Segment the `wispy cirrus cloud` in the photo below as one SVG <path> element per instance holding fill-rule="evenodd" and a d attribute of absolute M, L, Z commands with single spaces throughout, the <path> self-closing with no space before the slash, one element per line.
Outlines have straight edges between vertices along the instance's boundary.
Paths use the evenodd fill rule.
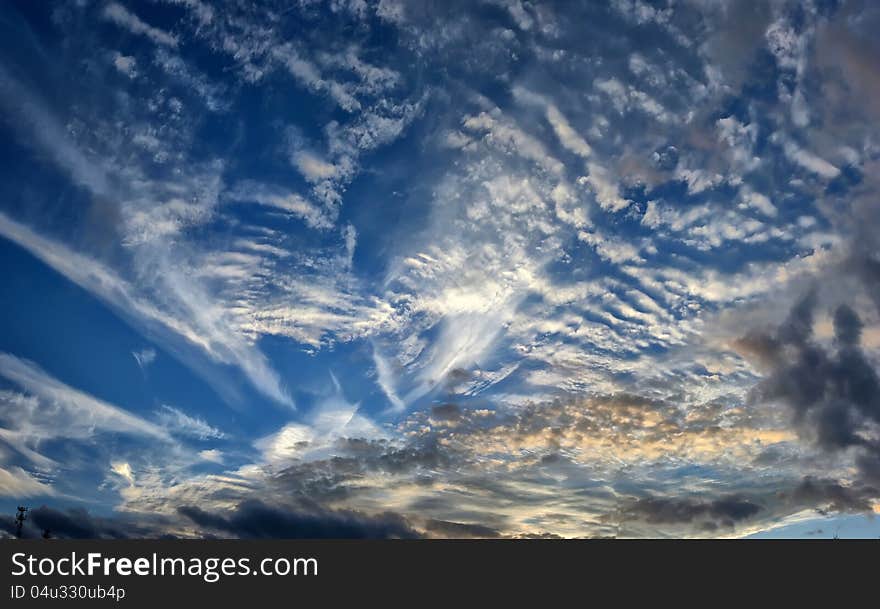
<path fill-rule="evenodd" d="M 61 243 L 42 237 L 27 227 L 0 213 L 0 234 L 24 248 L 56 271 L 113 307 L 122 318 L 167 341 L 173 347 L 180 338 L 198 348 L 210 358 L 218 362 L 239 365 L 252 382 L 270 397 L 282 403 L 292 405 L 292 400 L 282 388 L 278 377 L 262 354 L 244 340 L 221 329 L 216 320 L 203 316 L 187 320 L 166 312 L 139 294 L 133 285 L 97 261 L 73 251 Z"/>
<path fill-rule="evenodd" d="M 192 437 L 200 440 L 219 439 L 226 437 L 225 433 L 209 424 L 201 418 L 191 416 L 180 410 L 168 405 L 162 405 L 157 414 L 160 423 L 170 434 L 181 435 L 187 437 Z"/>
<path fill-rule="evenodd" d="M 131 12 L 119 3 L 113 2 L 109 2 L 105 7 L 102 14 L 105 19 L 115 24 L 128 30 L 133 34 L 145 36 L 156 44 L 172 47 L 178 46 L 178 41 L 176 37 L 162 30 L 148 24 L 135 14 Z"/>
<path fill-rule="evenodd" d="M 7 410 L 6 415 L 19 432 L 35 439 L 60 435 L 68 437 L 89 437 L 95 429 L 151 437 L 157 440 L 169 441 L 170 437 L 163 429 L 127 411 L 71 387 L 54 378 L 35 364 L 6 353 L 0 353 L 0 375 L 14 383 L 29 394 L 35 397 L 34 401 L 22 400 L 16 401 L 23 407 L 18 413 Z"/>

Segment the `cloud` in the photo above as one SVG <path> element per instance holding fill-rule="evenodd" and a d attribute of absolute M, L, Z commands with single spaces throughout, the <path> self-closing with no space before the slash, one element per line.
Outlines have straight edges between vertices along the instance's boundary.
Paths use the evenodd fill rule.
<path fill-rule="evenodd" d="M 880 492 L 876 488 L 857 486 L 843 486 L 839 482 L 816 478 L 808 476 L 792 490 L 784 495 L 787 499 L 798 504 L 806 505 L 814 508 L 821 513 L 838 512 L 853 512 L 872 513 L 874 504 L 871 498 L 876 498 Z"/>
<path fill-rule="evenodd" d="M 607 168 L 598 163 L 590 162 L 587 165 L 589 175 L 579 179 L 584 183 L 589 184 L 595 195 L 596 200 L 601 208 L 610 212 L 619 212 L 627 208 L 631 203 L 631 201 L 620 196 L 619 189 L 614 178 Z"/>
<path fill-rule="evenodd" d="M 148 347 L 138 351 L 133 351 L 132 355 L 140 368 L 144 370 L 155 361 L 156 355 L 156 351 L 153 349 Z"/>
<path fill-rule="evenodd" d="M 313 154 L 305 151 L 299 151 L 294 153 L 292 158 L 295 165 L 306 179 L 311 182 L 317 182 L 336 177 L 338 170 L 335 166 L 322 160 Z"/>
<path fill-rule="evenodd" d="M 285 65 L 291 75 L 309 89 L 315 92 L 325 93 L 332 99 L 344 110 L 350 112 L 361 110 L 362 106 L 353 93 L 350 85 L 330 79 L 325 79 L 322 75 L 319 68 L 312 62 L 300 56 L 299 52 L 289 44 L 273 49 L 274 56 Z"/>
<path fill-rule="evenodd" d="M 671 123 L 676 120 L 656 99 L 631 85 L 626 85 L 614 77 L 606 79 L 599 79 L 594 82 L 594 87 L 609 97 L 613 107 L 620 115 L 636 110 L 643 112 L 662 123 Z"/>
<path fill-rule="evenodd" d="M 487 11 L 459 3 L 335 2 L 322 9 L 304 2 L 278 13 L 235 2 L 221 14 L 201 0 L 167 0 L 142 18 L 116 1 L 66 7 L 53 16 L 66 26 L 49 35 L 20 18 L 28 43 L 0 67 L 0 99 L 16 137 L 34 154 L 11 156 L 29 188 L 7 196 L 0 232 L 108 306 L 160 350 L 191 368 L 238 409 L 235 429 L 216 429 L 210 412 L 162 405 L 141 421 L 170 438 L 175 450 L 101 451 L 100 477 L 121 496 L 118 509 L 163 514 L 179 524 L 145 529 L 195 535 L 271 534 L 238 521 L 236 504 L 248 515 L 287 512 L 300 529 L 350 520 L 360 526 L 388 509 L 430 536 L 740 535 L 807 510 L 865 511 L 880 473 L 875 412 L 877 323 L 876 211 L 859 202 L 876 194 L 875 47 L 876 11 L 862 2 L 808 10 L 723 3 L 663 4 L 624 0 L 605 6 L 498 1 Z M 77 408 L 22 388 L 0 392 L 3 471 L 20 458 L 39 473 L 20 470 L 41 485 L 69 452 L 122 423 L 111 417 L 94 428 L 65 423 Z M 781 308 L 811 276 L 823 285 L 809 322 L 779 322 Z M 237 385 L 242 378 L 270 401 L 293 406 L 291 391 L 303 396 L 299 411 L 279 420 Z M 67 94 L 57 110 L 34 93 L 36 89 Z M 197 506 L 204 527 L 178 516 L 179 506 Z M 340 374 L 323 388 L 313 371 L 325 365 Z M 155 390 L 178 363 L 170 360 L 144 390 Z M 156 355 L 151 347 L 132 354 L 143 371 Z M 62 172 L 43 176 L 47 160 Z M 267 496 L 292 502 L 267 507 Z M 732 346 L 745 327 L 757 330 Z"/>
<path fill-rule="evenodd" d="M 162 405 L 157 412 L 157 416 L 162 426 L 171 434 L 187 437 L 191 437 L 199 440 L 222 439 L 226 437 L 224 433 L 218 429 L 210 425 L 200 418 L 190 416 L 180 410 L 168 405 Z"/>
<path fill-rule="evenodd" d="M 733 115 L 716 120 L 719 140 L 727 144 L 730 157 L 737 168 L 745 173 L 756 170 L 761 165 L 761 159 L 754 152 L 757 143 L 759 130 L 757 122 L 742 123 Z"/>
<path fill-rule="evenodd" d="M 298 194 L 285 191 L 277 187 L 250 182 L 245 182 L 240 184 L 226 194 L 227 200 L 234 201 L 251 202 L 270 207 L 290 214 L 301 219 L 309 226 L 316 229 L 325 229 L 332 228 L 334 224 L 322 210 Z"/>
<path fill-rule="evenodd" d="M 840 170 L 829 162 L 799 145 L 794 141 L 783 138 L 782 144 L 785 155 L 791 160 L 797 164 L 820 177 L 827 179 L 833 179 L 840 175 Z"/>
<path fill-rule="evenodd" d="M 178 511 L 203 530 L 219 532 L 241 538 L 309 539 L 328 538 L 371 539 L 396 538 L 400 539 L 417 538 L 418 534 L 403 518 L 390 512 L 373 516 L 368 516 L 354 511 L 321 509 L 316 506 L 301 510 L 271 506 L 258 500 L 249 500 L 226 512 L 209 512 L 194 506 L 181 506 Z"/>
<path fill-rule="evenodd" d="M 780 399 L 790 408 L 794 425 L 804 437 L 825 451 L 832 452 L 854 449 L 860 454 L 857 463 L 865 480 L 875 481 L 873 463 L 880 462 L 880 445 L 874 437 L 880 426 L 880 377 L 859 346 L 862 324 L 858 314 L 847 304 L 837 305 L 833 317 L 836 353 L 825 349 L 814 341 L 814 314 L 817 303 L 817 293 L 811 290 L 793 307 L 785 321 L 772 333 L 751 333 L 737 343 L 743 351 L 768 370 L 768 375 L 753 391 L 752 398 L 757 404 Z"/>
<path fill-rule="evenodd" d="M 760 513 L 763 508 L 744 498 L 735 496 L 729 496 L 709 500 L 674 498 L 663 498 L 651 497 L 638 499 L 621 507 L 621 519 L 642 519 L 651 524 L 696 524 L 705 529 L 713 530 L 719 527 L 733 528 L 737 523 L 754 517 Z"/>
<path fill-rule="evenodd" d="M 777 216 L 778 212 L 777 208 L 772 203 L 769 198 L 761 193 L 747 189 L 743 195 L 743 199 L 745 203 L 761 212 L 767 216 L 773 217 Z"/>
<path fill-rule="evenodd" d="M 336 442 L 347 437 L 371 440 L 383 438 L 386 434 L 367 416 L 359 412 L 360 404 L 350 402 L 345 398 L 341 386 L 335 376 L 331 372 L 332 389 L 329 395 L 321 397 L 301 422 L 290 422 L 275 432 L 256 441 L 254 446 L 262 452 L 264 461 L 275 467 L 282 466 L 296 459 L 314 459 L 324 457 L 333 450 Z"/>
<path fill-rule="evenodd" d="M 0 374 L 37 398 L 37 402 L 31 404 L 32 410 L 20 412 L 16 416 L 10 417 L 11 421 L 23 434 L 38 437 L 64 437 L 75 438 L 90 437 L 95 430 L 132 434 L 150 437 L 157 440 L 170 441 L 168 434 L 161 428 L 129 412 L 73 388 L 57 380 L 33 363 L 5 353 L 0 353 Z"/>
<path fill-rule="evenodd" d="M 391 365 L 378 351 L 374 345 L 373 350 L 373 359 L 377 377 L 377 383 L 393 407 L 399 411 L 405 410 L 405 404 L 397 394 L 394 385 L 394 377 Z"/>
<path fill-rule="evenodd" d="M 91 190 L 99 195 L 109 195 L 113 192 L 110 178 L 102 163 L 93 159 L 71 140 L 64 124 L 57 119 L 42 100 L 12 77 L 4 65 L 0 64 L 0 102 L 10 117 L 17 117 L 12 123 L 13 128 L 20 132 L 21 138 L 30 145 L 36 144 L 40 151 L 44 151 L 65 171 L 70 175 L 74 182 Z"/>
<path fill-rule="evenodd" d="M 609 239 L 595 232 L 578 231 L 578 239 L 594 247 L 599 256 L 613 263 L 631 262 L 636 263 L 645 262 L 639 253 L 640 249 L 637 245 Z"/>
<path fill-rule="evenodd" d="M 115 2 L 111 2 L 106 5 L 102 13 L 103 18 L 114 23 L 119 26 L 124 28 L 134 34 L 144 36 L 157 44 L 171 47 L 175 47 L 179 44 L 176 37 L 150 25 L 141 20 L 138 16 L 129 11 L 121 5 Z"/>
<path fill-rule="evenodd" d="M 220 450 L 216 449 L 207 449 L 199 451 L 198 456 L 205 461 L 214 463 L 219 464 L 223 464 L 224 460 L 224 455 Z"/>
<path fill-rule="evenodd" d="M 548 153 L 544 145 L 537 139 L 503 118 L 498 110 L 491 113 L 484 112 L 471 116 L 466 116 L 462 122 L 464 129 L 476 133 L 483 133 L 484 140 L 491 146 L 510 151 L 533 162 L 540 167 L 553 174 L 560 174 L 563 169 L 563 164 Z"/>
<path fill-rule="evenodd" d="M 131 465 L 127 462 L 111 462 L 111 471 L 115 474 L 124 479 L 131 487 L 135 487 L 135 480 Z"/>
<path fill-rule="evenodd" d="M 187 89 L 195 92 L 204 103 L 206 108 L 212 112 L 224 112 L 228 110 L 230 105 L 228 101 L 229 94 L 225 86 L 211 81 L 188 64 L 181 58 L 170 53 L 163 49 L 156 51 L 155 63 Z"/>
<path fill-rule="evenodd" d="M 148 518 L 141 516 L 137 519 L 129 517 L 98 517 L 81 508 L 74 508 L 60 510 L 43 505 L 29 510 L 22 537 L 27 538 L 39 538 L 46 534 L 51 538 L 66 539 L 115 539 L 138 538 L 156 538 L 168 536 L 163 530 L 169 524 L 154 518 L 154 523 L 148 523 Z M 11 518 L 3 517 L 0 521 L 0 528 L 12 536 L 15 529 Z"/>
<path fill-rule="evenodd" d="M 500 532 L 492 528 L 478 524 L 471 524 L 452 522 L 432 519 L 425 522 L 425 528 L 427 532 L 436 537 L 457 539 L 468 538 L 495 538 L 500 536 Z"/>
<path fill-rule="evenodd" d="M 36 496 L 51 496 L 55 495 L 55 491 L 51 486 L 41 482 L 22 468 L 13 466 L 8 468 L 0 467 L 0 496 L 15 498 L 24 498 Z M 7 530 L 11 533 L 11 528 Z"/>
<path fill-rule="evenodd" d="M 135 58 L 131 56 L 126 56 L 116 52 L 113 56 L 113 65 L 119 72 L 131 78 L 135 78 L 138 73 L 136 67 L 137 63 Z"/>
<path fill-rule="evenodd" d="M 269 397 L 281 403 L 291 405 L 293 401 L 282 387 L 280 380 L 265 358 L 257 349 L 229 331 L 207 308 L 192 312 L 190 319 L 180 318 L 167 313 L 145 298 L 137 294 L 134 286 L 97 261 L 73 251 L 61 243 L 45 238 L 0 212 L 0 234 L 25 249 L 65 277 L 113 307 L 124 319 L 148 334 L 154 335 L 172 348 L 183 338 L 191 345 L 200 349 L 213 360 L 238 365 L 256 387 Z M 179 276 L 168 275 L 165 279 L 167 286 L 188 292 L 193 305 L 197 296 L 205 297 L 195 292 L 192 282 Z"/>
<path fill-rule="evenodd" d="M 573 128 L 568 120 L 556 106 L 544 97 L 520 87 L 514 87 L 513 94 L 515 98 L 524 102 L 535 104 L 543 107 L 545 111 L 545 118 L 552 127 L 561 144 L 568 150 L 574 154 L 585 159 L 592 155 L 592 148 L 582 136 Z"/>
<path fill-rule="evenodd" d="M 166 2 L 173 4 L 178 4 L 185 7 L 193 13 L 202 25 L 208 25 L 213 21 L 214 15 L 214 10 L 210 5 L 200 1 L 201 0 L 163 0 Z"/>

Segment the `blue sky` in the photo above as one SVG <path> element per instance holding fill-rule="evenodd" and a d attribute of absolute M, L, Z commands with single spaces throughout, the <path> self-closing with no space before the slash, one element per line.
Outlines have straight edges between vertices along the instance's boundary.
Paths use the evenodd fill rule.
<path fill-rule="evenodd" d="M 0 10 L 0 253 L 4 297 L 0 302 L 0 507 L 41 506 L 32 525 L 91 522 L 79 535 L 262 536 L 252 522 L 277 519 L 277 536 L 618 536 L 880 535 L 872 515 L 880 509 L 880 267 L 877 237 L 878 116 L 880 11 L 871 2 L 725 2 L 618 0 L 609 3 L 364 1 L 204 2 L 197 0 L 6 2 Z"/>

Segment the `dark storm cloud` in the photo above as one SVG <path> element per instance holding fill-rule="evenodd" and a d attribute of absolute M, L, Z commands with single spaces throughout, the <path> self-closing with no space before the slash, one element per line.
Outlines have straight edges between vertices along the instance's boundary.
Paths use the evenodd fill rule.
<path fill-rule="evenodd" d="M 271 492 L 292 500 L 306 498 L 316 501 L 338 501 L 350 499 L 357 493 L 360 486 L 357 482 L 375 474 L 392 476 L 400 480 L 417 479 L 423 482 L 430 477 L 430 472 L 449 469 L 458 458 L 454 450 L 440 446 L 435 438 L 425 438 L 402 445 L 393 445 L 383 440 L 378 441 L 352 438 L 341 438 L 334 444 L 335 455 L 324 459 L 296 462 L 273 475 L 268 483 Z"/>
<path fill-rule="evenodd" d="M 742 350 L 770 369 L 768 376 L 752 391 L 752 402 L 762 403 L 777 400 L 784 402 L 791 410 L 793 421 L 800 433 L 822 449 L 831 452 L 852 448 L 860 451 L 859 462 L 862 474 L 871 477 L 875 472 L 871 467 L 880 454 L 880 447 L 872 432 L 880 422 L 880 379 L 860 347 L 861 321 L 857 313 L 847 305 L 839 305 L 834 312 L 835 348 L 827 349 L 813 341 L 813 327 L 817 298 L 816 291 L 811 291 L 792 308 L 784 323 L 773 333 L 753 334 L 739 341 Z"/>
<path fill-rule="evenodd" d="M 564 537 L 553 533 L 547 532 L 543 532 L 541 533 L 532 533 L 522 534 L 515 537 L 518 539 L 530 539 L 549 540 L 564 539 Z"/>
<path fill-rule="evenodd" d="M 791 503 L 813 507 L 822 513 L 831 512 L 866 512 L 871 511 L 872 507 L 871 497 L 877 496 L 877 489 L 860 485 L 850 487 L 842 485 L 836 481 L 806 477 L 802 482 L 785 496 Z"/>
<path fill-rule="evenodd" d="M 445 449 L 435 442 L 422 445 L 408 446 L 398 450 L 393 450 L 385 453 L 367 465 L 389 473 L 404 473 L 424 469 L 429 470 L 448 467 L 452 459 L 451 451 Z"/>
<path fill-rule="evenodd" d="M 151 524 L 146 518 L 137 519 L 124 517 L 107 518 L 95 516 L 83 509 L 56 510 L 45 505 L 29 510 L 21 536 L 28 538 L 40 538 L 46 533 L 52 538 L 75 539 L 110 539 L 167 537 L 165 531 L 168 524 L 165 520 L 156 518 Z M 15 535 L 15 524 L 12 517 L 1 517 L 0 522 L 0 530 L 10 535 Z"/>
<path fill-rule="evenodd" d="M 253 498 L 242 503 L 228 513 L 209 512 L 195 506 L 181 506 L 177 511 L 201 528 L 241 538 L 346 538 L 355 539 L 416 538 L 420 536 L 402 516 L 389 512 L 372 517 L 356 511 L 323 509 L 315 505 L 302 509 L 290 509 L 271 506 Z"/>
<path fill-rule="evenodd" d="M 438 420 L 449 421 L 453 421 L 458 420 L 461 416 L 461 410 L 454 402 L 431 407 L 431 418 Z"/>
<path fill-rule="evenodd" d="M 732 495 L 715 499 L 704 500 L 695 498 L 649 497 L 636 499 L 621 509 L 621 521 L 638 520 L 653 524 L 669 525 L 686 524 L 696 524 L 702 528 L 733 527 L 738 523 L 754 517 L 762 511 L 762 507 L 745 498 Z"/>
<path fill-rule="evenodd" d="M 0 538 L 8 538 L 16 536 L 16 524 L 13 516 L 0 516 Z M 40 536 L 38 531 L 27 522 L 23 528 L 21 537 L 25 538 L 37 538 Z"/>
<path fill-rule="evenodd" d="M 450 451 L 440 446 L 436 438 L 426 438 L 411 442 L 403 446 L 397 446 L 381 440 L 377 441 L 347 438 L 338 440 L 336 446 L 343 460 L 353 460 L 357 462 L 356 466 L 351 465 L 348 467 L 364 472 L 404 473 L 422 469 L 434 469 L 448 466 L 450 459 Z"/>
<path fill-rule="evenodd" d="M 439 520 L 431 519 L 426 522 L 425 529 L 430 533 L 440 537 L 453 538 L 495 538 L 501 535 L 499 531 L 487 526 L 476 524 L 469 524 Z"/>
<path fill-rule="evenodd" d="M 295 507 L 272 507 L 254 498 L 241 502 L 234 510 L 226 512 L 212 512 L 193 506 L 180 506 L 177 512 L 196 526 L 195 535 L 201 537 L 276 538 L 341 538 L 364 539 L 391 538 L 415 538 L 421 535 L 401 516 L 390 512 L 371 516 L 356 511 L 331 510 L 306 502 Z M 168 538 L 171 527 L 183 524 L 178 520 L 140 516 L 103 518 L 92 515 L 83 509 L 58 510 L 45 506 L 30 510 L 22 532 L 22 538 L 42 538 L 47 532 L 51 538 L 68 539 Z M 8 537 L 16 536 L 16 526 L 12 516 L 0 517 L 0 533 Z M 491 536 L 487 527 L 486 534 L 473 536 Z"/>

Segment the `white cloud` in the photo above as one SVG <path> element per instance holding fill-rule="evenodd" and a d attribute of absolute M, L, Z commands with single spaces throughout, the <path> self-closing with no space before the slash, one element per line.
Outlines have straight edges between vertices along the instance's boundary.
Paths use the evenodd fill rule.
<path fill-rule="evenodd" d="M 336 166 L 330 163 L 325 162 L 312 153 L 305 151 L 298 151 L 293 154 L 292 159 L 296 167 L 307 180 L 311 182 L 317 182 L 322 180 L 331 179 L 337 176 L 338 170 Z"/>
<path fill-rule="evenodd" d="M 224 456 L 221 450 L 215 449 L 208 449 L 199 451 L 198 455 L 202 460 L 218 464 L 223 464 L 224 460 Z"/>
<path fill-rule="evenodd" d="M 329 394 L 319 400 L 302 422 L 290 422 L 277 431 L 256 441 L 254 445 L 262 454 L 264 461 L 271 466 L 280 467 L 299 459 L 316 459 L 325 458 L 332 455 L 335 443 L 341 438 L 360 438 L 370 440 L 375 440 L 388 437 L 386 433 L 365 416 L 359 413 L 360 404 L 348 402 L 336 377 L 331 372 L 332 389 Z"/>
<path fill-rule="evenodd" d="M 6 353 L 0 353 L 0 374 L 36 398 L 33 402 L 18 401 L 19 406 L 27 404 L 28 408 L 16 413 L 9 413 L 11 422 L 25 435 L 33 438 L 54 437 L 89 438 L 96 430 L 145 436 L 165 441 L 171 440 L 165 430 L 127 411 L 71 387 L 57 380 L 33 363 Z"/>
<path fill-rule="evenodd" d="M 798 35 L 785 18 L 781 18 L 771 24 L 767 29 L 765 33 L 768 48 L 775 57 L 780 67 L 793 70 L 802 73 L 804 69 L 805 55 L 805 38 Z"/>
<path fill-rule="evenodd" d="M 452 373 L 458 369 L 469 370 L 482 365 L 489 356 L 506 323 L 512 318 L 515 301 L 499 301 L 494 311 L 481 313 L 477 312 L 450 314 L 446 314 L 440 325 L 438 336 L 421 355 L 418 360 L 418 369 L 414 377 L 415 384 L 403 398 L 404 403 L 412 403 L 444 385 Z"/>
<path fill-rule="evenodd" d="M 587 167 L 590 175 L 579 178 L 580 182 L 588 184 L 591 188 L 595 196 L 597 202 L 601 208 L 612 213 L 619 212 L 629 207 L 631 201 L 622 197 L 619 192 L 619 188 L 614 177 L 609 170 L 600 164 L 595 162 L 588 162 Z"/>
<path fill-rule="evenodd" d="M 666 110 L 666 108 L 650 95 L 630 85 L 626 85 L 614 77 L 606 79 L 598 79 L 594 81 L 595 88 L 607 95 L 616 111 L 621 115 L 635 109 L 648 114 L 661 123 L 675 123 L 676 117 Z"/>
<path fill-rule="evenodd" d="M 349 71 L 360 80 L 354 85 L 355 89 L 359 94 L 368 95 L 378 95 L 393 89 L 400 83 L 401 75 L 390 68 L 373 65 L 361 59 L 355 47 L 349 47 L 346 51 L 339 53 L 319 53 L 318 57 L 322 64 L 329 67 L 333 67 Z"/>
<path fill-rule="evenodd" d="M 684 210 L 671 206 L 664 205 L 657 201 L 649 201 L 645 212 L 640 223 L 651 228 L 656 229 L 666 225 L 676 233 L 684 230 L 701 220 L 711 215 L 712 211 L 708 205 L 695 206 Z"/>
<path fill-rule="evenodd" d="M 521 0 L 484 0 L 488 3 L 495 4 L 506 9 L 511 18 L 521 30 L 526 31 L 530 30 L 534 24 L 534 20 L 527 10 Z"/>
<path fill-rule="evenodd" d="M 357 231 L 353 225 L 348 224 L 342 229 L 342 234 L 344 241 L 347 262 L 349 267 L 351 267 L 357 242 Z"/>
<path fill-rule="evenodd" d="M 748 172 L 757 168 L 760 164 L 760 158 L 752 154 L 759 134 L 757 124 L 753 123 L 746 125 L 737 120 L 733 115 L 717 120 L 718 138 L 728 145 L 732 161 L 741 171 Z"/>
<path fill-rule="evenodd" d="M 706 169 L 695 167 L 689 167 L 681 165 L 677 168 L 675 173 L 677 178 L 686 182 L 688 186 L 688 194 L 698 194 L 716 187 L 724 183 L 726 178 L 719 173 Z"/>
<path fill-rule="evenodd" d="M 553 105 L 547 105 L 547 118 L 554 130 L 561 143 L 570 151 L 584 158 L 589 157 L 592 153 L 592 149 L 588 143 L 572 128 L 563 114 Z"/>
<path fill-rule="evenodd" d="M 791 112 L 792 122 L 797 126 L 802 128 L 808 126 L 810 121 L 810 110 L 801 87 L 797 87 L 791 99 Z"/>
<path fill-rule="evenodd" d="M 580 230 L 591 223 L 585 205 L 578 198 L 570 185 L 564 182 L 560 182 L 553 189 L 550 194 L 550 198 L 554 203 L 554 209 L 556 217 L 561 221 Z"/>
<path fill-rule="evenodd" d="M 122 478 L 131 486 L 135 486 L 135 479 L 131 465 L 127 462 L 116 461 L 111 463 L 111 472 Z"/>
<path fill-rule="evenodd" d="M 12 220 L 0 211 L 0 234 L 28 251 L 71 281 L 84 288 L 114 308 L 123 318 L 149 334 L 154 334 L 173 349 L 181 338 L 198 347 L 214 361 L 239 365 L 257 389 L 283 404 L 293 405 L 292 400 L 282 387 L 278 375 L 271 368 L 265 356 L 241 337 L 234 334 L 209 305 L 210 299 L 195 286 L 191 277 L 169 265 L 169 270 L 162 279 L 169 295 L 180 294 L 189 308 L 189 315 L 179 317 L 167 313 L 136 292 L 134 287 L 100 263 L 74 251 L 59 243 L 40 236 L 27 227 Z"/>
<path fill-rule="evenodd" d="M 231 201 L 252 202 L 279 210 L 292 215 L 303 220 L 309 227 L 317 229 L 328 229 L 333 227 L 333 223 L 327 216 L 324 211 L 296 193 L 286 192 L 278 187 L 247 181 L 239 184 L 226 194 L 226 198 Z"/>
<path fill-rule="evenodd" d="M 156 53 L 155 62 L 169 75 L 175 79 L 188 90 L 195 92 L 209 110 L 213 112 L 225 112 L 229 107 L 228 94 L 224 87 L 211 81 L 192 66 L 188 64 L 180 57 L 172 54 L 164 49 L 159 49 Z"/>
<path fill-rule="evenodd" d="M 376 9 L 377 16 L 384 20 L 398 24 L 404 23 L 406 19 L 406 13 L 405 4 L 400 0 L 379 0 Z"/>
<path fill-rule="evenodd" d="M 346 121 L 331 120 L 324 128 L 324 154 L 317 154 L 312 143 L 301 136 L 297 128 L 292 127 L 288 130 L 291 147 L 290 161 L 312 186 L 311 191 L 312 199 L 321 203 L 329 222 L 335 222 L 342 204 L 345 188 L 357 174 L 360 168 L 359 159 L 364 153 L 388 144 L 401 136 L 410 123 L 420 116 L 427 94 L 413 101 L 395 102 L 392 95 L 377 97 Z"/>
<path fill-rule="evenodd" d="M 117 52 L 113 55 L 113 65 L 119 72 L 131 78 L 137 77 L 137 71 L 136 67 L 137 63 L 135 58 L 131 56 L 125 56 Z"/>
<path fill-rule="evenodd" d="M 630 262 L 639 263 L 645 261 L 639 254 L 640 248 L 630 243 L 617 239 L 610 239 L 597 232 L 578 231 L 578 239 L 593 246 L 599 256 L 613 263 Z"/>
<path fill-rule="evenodd" d="M 394 373 L 388 360 L 384 358 L 374 345 L 372 353 L 374 365 L 377 376 L 377 383 L 395 410 L 402 411 L 405 409 L 405 404 L 397 394 L 394 385 Z"/>
<path fill-rule="evenodd" d="M 290 43 L 274 48 L 273 55 L 278 60 L 287 68 L 291 75 L 304 86 L 313 92 L 326 94 L 338 104 L 340 108 L 348 112 L 354 112 L 359 110 L 363 107 L 354 94 L 354 89 L 349 83 L 342 83 L 332 79 L 323 77 L 318 66 L 302 56 Z"/>
<path fill-rule="evenodd" d="M 515 98 L 525 103 L 536 104 L 544 108 L 546 118 L 560 142 L 567 150 L 583 158 L 589 157 L 592 153 L 592 148 L 580 134 L 573 128 L 568 120 L 558 108 L 545 97 L 518 86 L 513 88 L 512 92 Z"/>
<path fill-rule="evenodd" d="M 526 133 L 515 125 L 499 117 L 495 117 L 486 112 L 472 116 L 466 116 L 462 124 L 468 131 L 485 133 L 484 140 L 492 146 L 515 153 L 526 159 L 531 160 L 550 173 L 559 174 L 563 171 L 563 164 L 549 154 L 543 144 L 536 138 Z"/>
<path fill-rule="evenodd" d="M 134 34 L 146 36 L 156 44 L 173 47 L 177 47 L 178 41 L 176 37 L 150 25 L 141 20 L 138 16 L 130 12 L 121 5 L 115 2 L 112 2 L 106 5 L 102 14 L 103 18 L 108 20 L 126 29 Z"/>
<path fill-rule="evenodd" d="M 15 498 L 23 498 L 46 495 L 47 496 L 52 496 L 56 494 L 52 487 L 38 480 L 20 467 L 14 467 L 6 468 L 0 467 L 0 496 Z"/>
<path fill-rule="evenodd" d="M 779 214 L 777 209 L 766 195 L 747 188 L 744 188 L 742 194 L 742 198 L 745 203 L 761 212 L 765 215 L 771 217 L 775 217 Z"/>
<path fill-rule="evenodd" d="M 664 24 L 668 22 L 672 13 L 671 8 L 663 9 L 659 9 L 641 0 L 613 0 L 612 7 L 623 16 L 637 24 L 642 25 L 652 22 L 659 24 Z"/>
<path fill-rule="evenodd" d="M 836 177 L 840 174 L 840 170 L 829 162 L 813 153 L 803 148 L 792 140 L 781 136 L 783 149 L 786 156 L 792 161 L 811 172 L 825 179 L 832 179 Z"/>
<path fill-rule="evenodd" d="M 227 436 L 223 432 L 209 424 L 201 418 L 191 416 L 178 409 L 168 405 L 162 405 L 160 409 L 156 413 L 161 426 L 166 429 L 169 433 L 180 436 L 191 437 L 201 440 L 216 439 L 221 439 Z"/>
<path fill-rule="evenodd" d="M 156 355 L 156 351 L 153 349 L 148 347 L 141 350 L 132 352 L 132 355 L 141 369 L 144 370 L 155 361 Z"/>
<path fill-rule="evenodd" d="M 0 64 L 0 103 L 9 117 L 14 117 L 13 127 L 25 130 L 21 139 L 29 144 L 36 143 L 41 152 L 45 152 L 63 170 L 68 173 L 76 184 L 83 186 L 99 195 L 107 196 L 112 194 L 109 175 L 105 166 L 72 142 L 66 126 L 56 119 L 41 100 L 20 84 Z"/>

